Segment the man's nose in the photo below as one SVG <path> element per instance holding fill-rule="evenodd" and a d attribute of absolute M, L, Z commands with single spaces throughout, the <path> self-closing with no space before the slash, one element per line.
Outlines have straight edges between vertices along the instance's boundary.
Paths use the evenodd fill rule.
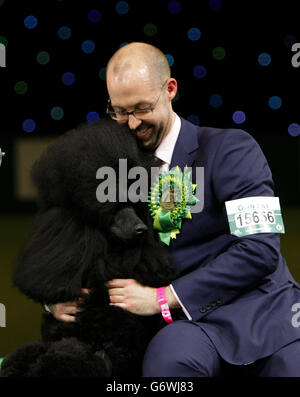
<path fill-rule="evenodd" d="M 135 130 L 138 126 L 139 127 L 142 122 L 142 121 L 138 119 L 132 114 L 130 114 L 128 120 L 128 125 L 131 130 Z"/>

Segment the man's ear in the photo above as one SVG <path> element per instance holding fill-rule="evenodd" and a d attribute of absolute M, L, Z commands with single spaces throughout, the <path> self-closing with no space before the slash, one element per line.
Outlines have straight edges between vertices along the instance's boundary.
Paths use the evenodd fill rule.
<path fill-rule="evenodd" d="M 177 93 L 177 91 L 178 87 L 177 82 L 174 78 L 170 78 L 167 82 L 167 89 L 170 100 L 171 102 L 174 99 Z"/>

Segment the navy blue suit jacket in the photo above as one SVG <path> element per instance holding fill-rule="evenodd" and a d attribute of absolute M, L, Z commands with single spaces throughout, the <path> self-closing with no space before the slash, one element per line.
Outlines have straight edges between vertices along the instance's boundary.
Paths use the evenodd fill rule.
<path fill-rule="evenodd" d="M 182 125 L 175 147 L 170 168 L 178 165 L 183 169 L 186 165 L 193 168 L 193 182 L 195 183 L 195 167 L 204 167 L 204 207 L 201 212 L 192 214 L 192 219 L 185 219 L 180 233 L 170 244 L 170 252 L 181 271 L 180 277 L 172 283 L 178 297 L 195 322 L 206 332 L 216 347 L 220 355 L 228 362 L 238 365 L 248 363 L 269 355 L 289 343 L 300 338 L 300 329 L 292 324 L 292 305 L 300 301 L 300 286 L 293 278 L 280 252 L 280 234 L 262 233 L 240 237 L 230 234 L 225 207 L 225 201 L 254 196 L 274 196 L 272 175 L 264 155 L 256 141 L 246 132 L 236 129 L 219 129 L 196 126 L 181 118 Z"/>

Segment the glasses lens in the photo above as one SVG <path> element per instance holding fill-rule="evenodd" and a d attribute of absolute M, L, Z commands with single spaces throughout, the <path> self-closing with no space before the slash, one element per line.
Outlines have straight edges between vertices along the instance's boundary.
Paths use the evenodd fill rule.
<path fill-rule="evenodd" d="M 142 119 L 150 116 L 148 115 L 151 115 L 152 111 L 152 110 L 153 109 L 138 109 L 133 112 L 133 115 L 138 119 Z"/>

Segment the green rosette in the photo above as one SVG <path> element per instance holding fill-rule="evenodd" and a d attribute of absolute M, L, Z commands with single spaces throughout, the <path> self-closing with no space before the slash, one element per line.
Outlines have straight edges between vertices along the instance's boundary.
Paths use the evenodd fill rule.
<path fill-rule="evenodd" d="M 153 224 L 154 229 L 159 230 L 160 240 L 169 246 L 171 239 L 174 239 L 180 232 L 183 219 L 186 218 L 190 219 L 192 218 L 190 210 L 191 205 L 195 205 L 198 200 L 194 195 L 196 187 L 196 184 L 192 184 L 191 179 L 191 173 L 186 166 L 183 173 L 178 166 L 173 170 L 168 171 L 161 174 L 153 185 L 149 193 L 148 204 L 151 215 L 154 219 Z"/>

